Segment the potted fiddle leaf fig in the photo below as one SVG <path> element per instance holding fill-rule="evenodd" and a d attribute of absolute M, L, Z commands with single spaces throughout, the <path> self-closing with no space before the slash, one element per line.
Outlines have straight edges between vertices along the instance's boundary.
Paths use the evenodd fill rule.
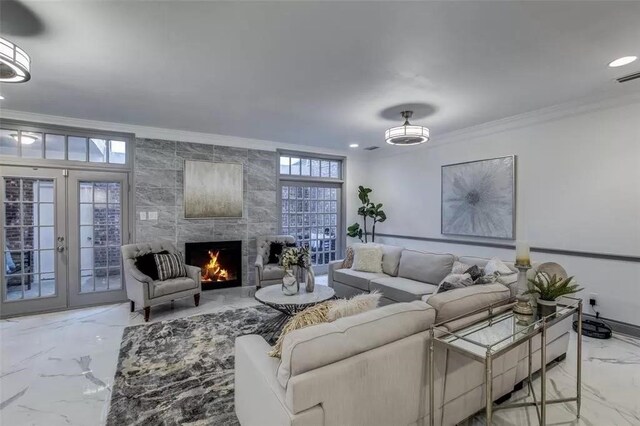
<path fill-rule="evenodd" d="M 557 304 L 557 300 L 561 297 L 576 293 L 582 290 L 576 283 L 573 283 L 573 276 L 565 278 L 554 275 L 550 276 L 545 273 L 537 273 L 534 279 L 529 279 L 530 287 L 524 294 L 537 295 L 538 313 L 541 316 L 547 316 L 556 312 Z"/>
<path fill-rule="evenodd" d="M 357 214 L 363 218 L 363 226 L 356 222 L 347 228 L 347 236 L 358 239 L 367 244 L 369 235 L 371 235 L 371 241 L 375 243 L 375 238 L 376 224 L 384 222 L 387 218 L 386 213 L 382 210 L 383 204 L 378 202 L 378 204 L 371 202 L 369 195 L 372 191 L 372 189 L 361 186 L 358 187 L 358 198 L 362 204 L 358 209 Z M 373 223 L 370 234 L 368 229 L 367 222 L 368 217 Z"/>

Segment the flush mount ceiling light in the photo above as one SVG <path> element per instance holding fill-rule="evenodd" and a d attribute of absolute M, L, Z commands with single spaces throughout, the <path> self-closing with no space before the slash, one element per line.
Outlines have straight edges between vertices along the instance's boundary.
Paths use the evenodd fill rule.
<path fill-rule="evenodd" d="M 413 115 L 413 111 L 402 111 L 401 116 L 405 119 L 405 123 L 401 126 L 390 128 L 385 133 L 385 138 L 387 143 L 393 145 L 408 146 L 421 144 L 427 142 L 429 139 L 429 129 L 426 127 L 409 124 L 409 119 Z"/>
<path fill-rule="evenodd" d="M 353 143 L 348 146 L 351 148 L 358 148 L 359 146 L 359 144 L 355 143 Z"/>
<path fill-rule="evenodd" d="M 618 67 L 622 66 L 627 65 L 637 60 L 637 56 L 626 56 L 617 59 L 609 63 L 609 67 Z"/>
<path fill-rule="evenodd" d="M 36 142 L 39 138 L 39 137 L 33 134 L 26 132 L 21 132 L 21 135 L 18 135 L 18 133 L 13 133 L 10 135 L 12 138 L 18 142 L 22 143 L 24 145 L 30 145 Z"/>
<path fill-rule="evenodd" d="M 26 82 L 31 78 L 30 69 L 30 58 L 25 51 L 9 41 L 0 37 L 0 82 L 11 82 L 15 83 Z"/>

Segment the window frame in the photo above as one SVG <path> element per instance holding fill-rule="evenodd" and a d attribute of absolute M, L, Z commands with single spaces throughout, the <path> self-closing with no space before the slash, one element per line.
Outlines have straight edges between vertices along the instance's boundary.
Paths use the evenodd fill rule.
<path fill-rule="evenodd" d="M 42 158 L 22 157 L 22 146 L 18 142 L 18 156 L 13 156 L 0 154 L 0 163 L 8 165 L 54 167 L 74 169 L 109 170 L 133 170 L 135 135 L 128 133 L 106 131 L 82 128 L 69 127 L 50 124 L 31 123 L 17 120 L 0 119 L 0 128 L 7 130 L 16 130 L 22 132 L 42 133 Z M 46 147 L 46 134 L 64 136 L 64 159 L 45 159 Z M 86 161 L 68 160 L 68 145 L 70 137 L 86 138 Z M 108 153 L 111 140 L 122 141 L 126 143 L 125 163 L 108 163 Z M 105 162 L 90 162 L 89 143 L 90 139 L 106 140 Z"/>
<path fill-rule="evenodd" d="M 296 184 L 314 186 L 323 186 L 321 185 L 334 186 L 340 190 L 339 203 L 336 231 L 338 235 L 336 237 L 336 260 L 343 258 L 346 246 L 346 176 L 347 158 L 342 156 L 287 150 L 277 150 L 277 187 L 276 185 L 277 194 L 276 198 L 277 204 L 277 216 L 278 224 L 277 229 L 279 233 L 283 233 L 282 191 L 283 186 L 291 186 L 291 184 Z M 280 164 L 280 158 L 283 156 L 313 160 L 320 160 L 337 161 L 339 164 L 339 178 L 309 176 L 285 174 L 281 173 Z M 315 269 L 316 273 L 326 273 L 325 269 L 329 264 L 315 265 Z"/>

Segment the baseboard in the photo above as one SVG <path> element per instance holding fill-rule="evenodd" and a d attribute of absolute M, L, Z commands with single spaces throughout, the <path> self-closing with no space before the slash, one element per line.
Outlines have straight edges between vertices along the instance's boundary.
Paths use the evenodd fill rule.
<path fill-rule="evenodd" d="M 623 322 L 618 321 L 600 317 L 599 319 L 607 324 L 616 333 L 618 333 L 633 337 L 640 338 L 640 326 Z M 596 319 L 595 315 L 583 313 L 583 317 L 594 320 Z M 577 314 L 573 319 L 577 320 Z"/>

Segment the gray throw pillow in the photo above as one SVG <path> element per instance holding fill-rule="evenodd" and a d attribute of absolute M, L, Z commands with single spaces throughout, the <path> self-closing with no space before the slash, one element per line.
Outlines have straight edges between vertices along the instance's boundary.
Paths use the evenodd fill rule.
<path fill-rule="evenodd" d="M 438 288 L 437 293 L 440 293 L 448 291 L 459 288 L 462 288 L 474 285 L 474 281 L 470 277 L 466 277 L 458 280 L 447 281 L 443 282 Z"/>
<path fill-rule="evenodd" d="M 493 274 L 489 275 L 485 275 L 480 277 L 476 279 L 474 283 L 477 284 L 490 284 L 495 283 L 498 279 L 498 274 Z"/>
<path fill-rule="evenodd" d="M 481 277 L 483 273 L 482 269 L 478 266 L 477 265 L 473 265 L 465 271 L 464 272 L 465 274 L 469 274 L 470 275 L 472 280 L 474 281 Z"/>

